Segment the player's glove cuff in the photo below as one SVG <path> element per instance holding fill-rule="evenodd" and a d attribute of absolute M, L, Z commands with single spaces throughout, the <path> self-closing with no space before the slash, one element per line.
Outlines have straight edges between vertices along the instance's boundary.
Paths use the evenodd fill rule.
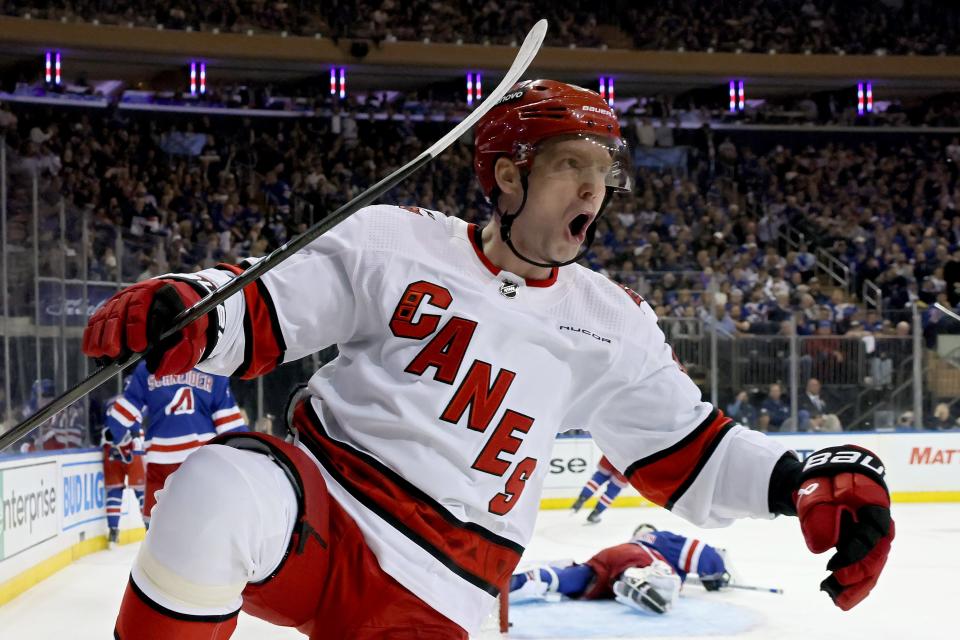
<path fill-rule="evenodd" d="M 770 512 L 777 515 L 787 515 L 796 516 L 795 494 L 801 483 L 801 474 L 803 470 L 803 465 L 791 451 L 783 454 L 776 464 L 772 472 L 768 492 L 768 507 Z"/>

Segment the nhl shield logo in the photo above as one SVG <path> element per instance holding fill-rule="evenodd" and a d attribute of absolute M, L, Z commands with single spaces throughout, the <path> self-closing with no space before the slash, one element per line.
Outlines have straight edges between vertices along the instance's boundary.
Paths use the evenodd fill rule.
<path fill-rule="evenodd" d="M 499 289 L 500 294 L 509 299 L 512 299 L 516 297 L 518 290 L 518 285 L 515 283 L 508 280 L 504 280 L 501 285 Z"/>

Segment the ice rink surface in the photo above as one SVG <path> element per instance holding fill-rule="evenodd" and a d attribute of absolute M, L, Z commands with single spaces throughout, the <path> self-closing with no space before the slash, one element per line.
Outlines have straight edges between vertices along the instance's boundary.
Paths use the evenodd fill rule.
<path fill-rule="evenodd" d="M 675 610 L 665 616 L 648 616 L 611 602 L 572 602 L 520 604 L 511 607 L 511 638 L 537 639 L 568 638 L 600 639 L 617 638 L 762 638 L 772 640 L 863 640 L 957 638 L 956 607 L 960 607 L 960 599 L 954 591 L 960 574 L 960 556 L 956 544 L 960 537 L 960 504 L 895 504 L 893 510 L 898 533 L 885 573 L 871 596 L 849 613 L 837 610 L 817 585 L 825 576 L 826 554 L 817 558 L 806 550 L 795 518 L 741 521 L 726 529 L 698 530 L 668 512 L 654 508 L 608 509 L 601 524 L 586 525 L 584 512 L 576 516 L 564 511 L 543 511 L 522 566 L 544 561 L 585 560 L 602 547 L 625 541 L 639 523 L 646 522 L 728 548 L 733 567 L 744 583 L 784 588 L 784 595 L 733 590 L 710 594 L 693 585 L 687 585 Z M 86 556 L 0 608 L 0 637 L 4 640 L 62 639 L 99 640 L 112 637 L 113 623 L 137 544 Z M 235 637 L 239 640 L 302 638 L 295 630 L 273 627 L 242 614 Z"/>

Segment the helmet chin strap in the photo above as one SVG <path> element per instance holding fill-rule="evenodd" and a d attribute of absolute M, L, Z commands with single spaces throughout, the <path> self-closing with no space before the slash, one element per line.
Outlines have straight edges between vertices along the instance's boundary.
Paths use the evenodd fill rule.
<path fill-rule="evenodd" d="M 495 188 L 493 195 L 494 209 L 500 220 L 500 237 L 510 249 L 515 256 L 525 262 L 534 266 L 545 268 L 557 268 L 577 262 L 588 252 L 596 234 L 597 225 L 613 193 L 612 187 L 606 187 L 604 198 L 598 211 L 597 215 L 588 228 L 583 249 L 572 259 L 562 262 L 539 262 L 522 255 L 515 246 L 512 240 L 512 225 L 523 210 L 527 201 L 528 189 L 528 178 L 526 173 L 521 173 L 521 183 L 523 190 L 523 198 L 519 208 L 511 214 L 501 211 L 499 207 L 499 189 Z"/>

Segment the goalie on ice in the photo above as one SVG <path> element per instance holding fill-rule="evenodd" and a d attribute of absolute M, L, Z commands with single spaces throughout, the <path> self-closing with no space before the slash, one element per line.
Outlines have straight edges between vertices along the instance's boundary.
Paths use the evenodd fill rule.
<path fill-rule="evenodd" d="M 548 599 L 555 594 L 577 599 L 613 599 L 632 608 L 656 614 L 666 614 L 673 605 L 688 574 L 697 573 L 702 586 L 709 591 L 719 590 L 731 582 L 724 550 L 708 545 L 697 539 L 666 531 L 659 531 L 651 525 L 644 524 L 637 528 L 629 542 L 603 549 L 584 563 L 561 566 L 544 565 L 513 575 L 510 584 L 510 598 L 513 603 L 533 599 Z"/>

